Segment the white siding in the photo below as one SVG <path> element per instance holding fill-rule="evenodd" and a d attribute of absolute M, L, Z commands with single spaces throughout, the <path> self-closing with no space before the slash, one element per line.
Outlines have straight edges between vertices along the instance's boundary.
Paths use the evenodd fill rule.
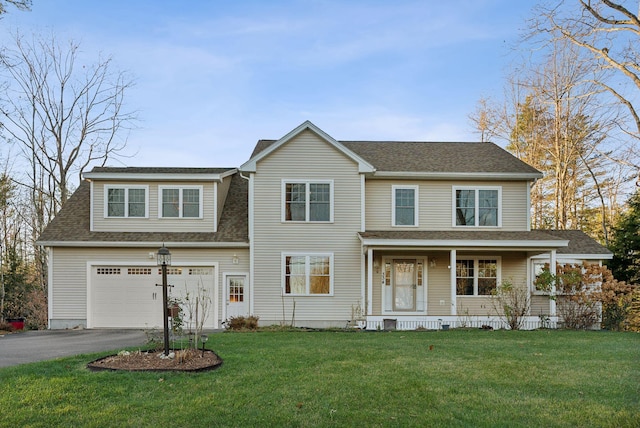
<path fill-rule="evenodd" d="M 255 225 L 254 238 L 254 288 L 255 302 L 254 311 L 263 324 L 291 321 L 294 302 L 296 324 L 302 325 L 307 321 L 327 322 L 338 325 L 350 320 L 352 305 L 357 305 L 361 297 L 361 280 L 360 276 L 361 246 L 356 234 L 360 228 L 360 178 L 356 164 L 311 132 L 305 131 L 261 161 L 254 176 L 255 201 L 254 218 Z M 334 296 L 282 297 L 282 252 L 309 253 L 332 253 L 334 258 Z M 287 223 L 281 221 L 282 189 L 282 179 L 317 180 L 334 180 L 334 223 Z"/>
<path fill-rule="evenodd" d="M 52 249 L 52 256 L 55 261 L 51 270 L 53 275 L 49 280 L 53 302 L 49 318 L 55 320 L 77 320 L 86 322 L 87 316 L 87 263 L 98 263 L 105 265 L 112 263 L 116 265 L 147 265 L 156 266 L 155 255 L 150 257 L 150 253 L 155 253 L 158 248 L 67 248 L 60 247 Z M 224 285 L 222 276 L 228 272 L 249 272 L 249 249 L 190 249 L 170 248 L 173 266 L 188 265 L 192 264 L 205 266 L 217 264 L 218 268 L 217 274 L 218 293 L 217 298 L 218 306 L 218 314 L 222 315 L 223 294 Z M 238 264 L 233 264 L 233 254 L 238 255 Z M 150 284 L 150 288 L 154 287 L 156 283 Z"/>
<path fill-rule="evenodd" d="M 175 232 L 214 232 L 216 223 L 215 211 L 216 213 L 214 182 L 145 182 L 127 183 L 108 181 L 95 181 L 93 185 L 94 194 L 92 195 L 93 209 L 93 219 L 94 231 L 145 232 L 171 230 Z M 148 198 L 149 202 L 149 218 L 105 218 L 105 200 L 104 196 L 105 186 L 123 185 L 132 184 L 147 185 L 149 190 Z M 203 186 L 202 198 L 203 208 L 203 218 L 196 219 L 182 218 L 177 219 L 159 218 L 159 199 L 158 188 L 164 186 L 195 186 Z"/>
<path fill-rule="evenodd" d="M 453 200 L 452 186 L 502 186 L 502 225 L 501 230 L 519 231 L 528 229 L 527 218 L 527 195 L 529 191 L 528 182 L 483 182 L 416 180 L 379 180 L 373 179 L 366 181 L 366 225 L 368 230 L 402 230 L 402 227 L 392 227 L 392 186 L 396 185 L 409 186 L 419 186 L 419 229 L 428 230 L 452 230 Z M 405 230 L 416 230 L 416 227 L 409 227 Z"/>

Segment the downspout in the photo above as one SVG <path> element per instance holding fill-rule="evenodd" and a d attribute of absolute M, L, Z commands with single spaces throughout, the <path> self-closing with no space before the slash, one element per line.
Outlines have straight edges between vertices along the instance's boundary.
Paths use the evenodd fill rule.
<path fill-rule="evenodd" d="M 254 239 L 253 232 L 254 234 L 253 217 L 253 183 L 252 176 L 246 177 L 242 174 L 242 171 L 238 170 L 239 176 L 243 179 L 248 181 L 249 190 L 248 193 L 248 228 L 249 250 L 250 251 L 249 258 L 249 262 L 250 266 L 249 271 L 249 285 L 250 289 L 249 300 L 249 312 L 252 316 L 254 312 Z"/>

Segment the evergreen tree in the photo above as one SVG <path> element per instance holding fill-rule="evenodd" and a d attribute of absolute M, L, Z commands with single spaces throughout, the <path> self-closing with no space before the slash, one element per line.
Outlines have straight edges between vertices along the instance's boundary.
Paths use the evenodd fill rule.
<path fill-rule="evenodd" d="M 631 197 L 627 203 L 628 208 L 620 217 L 614 229 L 613 238 L 611 242 L 610 249 L 614 254 L 613 260 L 609 262 L 610 268 L 617 280 L 633 284 L 640 284 L 640 189 Z"/>

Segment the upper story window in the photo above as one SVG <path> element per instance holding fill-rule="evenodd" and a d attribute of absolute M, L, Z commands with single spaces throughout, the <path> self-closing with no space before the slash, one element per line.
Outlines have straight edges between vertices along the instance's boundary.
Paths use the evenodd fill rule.
<path fill-rule="evenodd" d="M 418 226 L 418 186 L 392 186 L 392 224 L 395 226 Z"/>
<path fill-rule="evenodd" d="M 139 218 L 143 218 L 148 216 L 148 188 L 145 186 L 105 186 L 105 217 L 128 218 L 128 217 Z"/>
<path fill-rule="evenodd" d="M 283 291 L 285 295 L 332 295 L 333 271 L 333 256 L 330 254 L 309 254 L 291 255 L 283 254 L 284 270 L 284 278 Z"/>
<path fill-rule="evenodd" d="M 497 187 L 480 187 L 476 188 L 468 187 L 454 187 L 455 210 L 454 215 L 455 219 L 454 226 L 496 227 L 501 225 L 501 188 Z"/>
<path fill-rule="evenodd" d="M 160 198 L 160 218 L 202 218 L 203 214 L 202 193 L 202 186 L 192 186 L 172 187 L 162 186 L 159 188 Z"/>
<path fill-rule="evenodd" d="M 461 296 L 465 295 L 472 296 L 477 296 L 490 295 L 497 289 L 499 268 L 498 259 L 492 258 L 465 258 L 456 260 L 456 294 Z"/>
<path fill-rule="evenodd" d="M 283 181 L 283 221 L 292 222 L 333 222 L 333 181 L 290 181 Z"/>

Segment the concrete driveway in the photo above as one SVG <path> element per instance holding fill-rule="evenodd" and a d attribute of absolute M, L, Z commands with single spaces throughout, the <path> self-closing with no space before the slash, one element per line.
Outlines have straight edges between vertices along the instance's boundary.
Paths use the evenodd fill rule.
<path fill-rule="evenodd" d="M 28 331 L 0 336 L 0 367 L 7 367 L 32 362 L 54 359 L 62 357 L 113 350 L 117 351 L 127 347 L 142 346 L 147 342 L 147 337 L 142 330 L 91 329 L 87 330 L 56 330 Z"/>

